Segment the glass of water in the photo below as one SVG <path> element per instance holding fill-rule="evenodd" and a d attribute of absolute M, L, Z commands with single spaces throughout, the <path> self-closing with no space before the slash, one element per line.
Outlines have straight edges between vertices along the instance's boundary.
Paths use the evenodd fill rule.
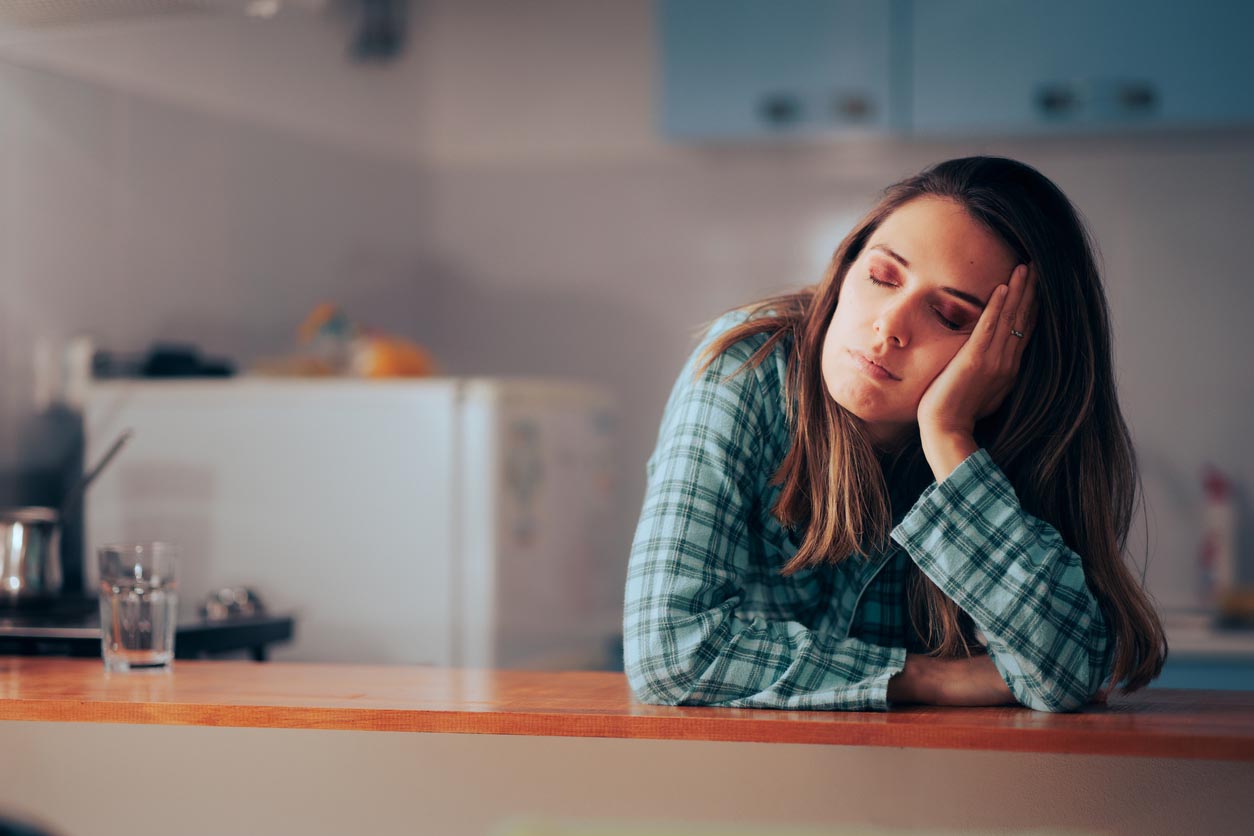
<path fill-rule="evenodd" d="M 99 599 L 103 658 L 106 671 L 123 671 L 147 669 L 164 670 L 171 666 L 174 654 L 174 635 L 177 618 L 177 601 L 176 546 L 163 542 L 143 542 L 101 546 L 98 551 L 100 595 Z"/>

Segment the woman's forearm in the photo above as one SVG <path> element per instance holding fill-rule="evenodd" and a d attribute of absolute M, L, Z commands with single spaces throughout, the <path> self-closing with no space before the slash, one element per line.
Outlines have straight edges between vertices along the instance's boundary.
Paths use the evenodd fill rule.
<path fill-rule="evenodd" d="M 904 669 L 890 679 L 887 692 L 888 701 L 895 704 L 908 703 L 960 706 L 982 706 L 1018 704 L 994 665 L 991 658 L 985 655 L 959 659 L 938 658 L 921 654 L 908 654 Z"/>
<path fill-rule="evenodd" d="M 945 480 L 929 487 L 892 532 L 892 539 L 904 548 L 919 569 L 981 629 L 989 650 L 1019 703 L 1039 711 L 1070 711 L 1088 702 L 1109 677 L 1113 661 L 1112 638 L 1097 600 L 1087 585 L 1083 558 L 1068 547 L 1059 530 L 1024 510 L 1009 479 L 983 448 L 963 461 Z"/>

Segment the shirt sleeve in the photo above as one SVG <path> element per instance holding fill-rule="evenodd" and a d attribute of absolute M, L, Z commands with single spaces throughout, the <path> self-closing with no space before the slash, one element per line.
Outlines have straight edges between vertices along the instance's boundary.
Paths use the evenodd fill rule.
<path fill-rule="evenodd" d="M 1019 703 L 1039 711 L 1070 711 L 1085 704 L 1102 686 L 1109 672 L 1113 648 L 1101 610 L 1086 583 L 1080 556 L 1066 546 L 1058 530 L 1022 510 L 1011 483 L 983 448 L 972 454 L 943 481 L 928 487 L 891 535 L 938 587 L 969 615 L 984 636 L 991 659 Z"/>
<path fill-rule="evenodd" d="M 732 379 L 722 380 L 753 353 L 748 341 L 741 341 L 718 358 L 695 382 L 692 378 L 696 352 L 683 369 L 667 403 L 657 446 L 648 463 L 646 495 L 629 562 L 624 609 L 624 653 L 627 678 L 637 698 L 646 703 L 799 709 L 887 710 L 887 681 L 904 667 L 906 651 L 815 632 L 797 621 L 774 621 L 738 615 L 751 548 L 746 521 L 760 511 L 755 501 L 762 466 L 760 440 L 769 427 L 760 369 L 747 369 Z"/>

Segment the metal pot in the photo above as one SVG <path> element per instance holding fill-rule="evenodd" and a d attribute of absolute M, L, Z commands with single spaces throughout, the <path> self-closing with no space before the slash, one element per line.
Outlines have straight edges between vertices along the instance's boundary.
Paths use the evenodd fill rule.
<path fill-rule="evenodd" d="M 54 508 L 32 506 L 0 510 L 0 602 L 16 603 L 52 597 L 60 592 L 63 580 L 60 547 L 59 512 Z"/>
<path fill-rule="evenodd" d="M 62 516 L 77 508 L 84 492 L 131 437 L 132 431 L 126 430 L 115 441 L 96 466 L 78 481 L 62 504 L 62 509 L 38 506 L 0 509 L 0 603 L 23 604 L 55 597 L 62 590 L 63 580 L 59 523 Z"/>

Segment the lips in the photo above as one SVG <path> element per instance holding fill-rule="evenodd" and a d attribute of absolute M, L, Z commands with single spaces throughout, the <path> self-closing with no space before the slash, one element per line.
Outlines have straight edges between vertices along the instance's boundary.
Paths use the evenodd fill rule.
<path fill-rule="evenodd" d="M 867 355 L 851 350 L 849 353 L 859 367 L 867 374 L 875 379 L 899 381 L 901 379 L 883 366 L 870 359 Z"/>

